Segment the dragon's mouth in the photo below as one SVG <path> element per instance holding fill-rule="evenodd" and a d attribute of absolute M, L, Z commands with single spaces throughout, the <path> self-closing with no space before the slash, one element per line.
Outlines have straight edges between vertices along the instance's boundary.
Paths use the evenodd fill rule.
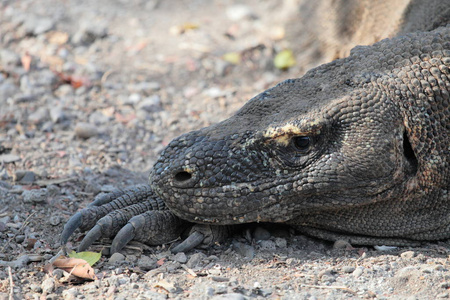
<path fill-rule="evenodd" d="M 169 207 L 172 212 L 182 219 L 195 223 L 221 225 L 231 225 L 258 222 L 285 222 L 291 219 L 290 214 L 278 214 L 281 210 L 281 205 L 277 204 L 267 204 L 266 206 L 262 206 L 255 210 L 240 211 L 239 213 L 215 214 L 211 214 L 205 215 L 197 213 L 191 213 L 187 211 L 178 209 L 177 207 Z"/>

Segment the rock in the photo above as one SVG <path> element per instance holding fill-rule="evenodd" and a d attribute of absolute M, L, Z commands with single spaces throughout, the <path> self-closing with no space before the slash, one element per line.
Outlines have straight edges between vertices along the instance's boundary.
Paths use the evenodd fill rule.
<path fill-rule="evenodd" d="M 155 268 L 156 266 L 156 260 L 150 258 L 150 257 L 143 255 L 138 259 L 137 264 L 137 266 L 141 269 L 147 271 Z"/>
<path fill-rule="evenodd" d="M 62 296 L 64 300 L 74 300 L 78 298 L 76 297 L 80 294 L 76 288 L 72 288 L 65 290 L 62 292 Z"/>
<path fill-rule="evenodd" d="M 105 124 L 111 121 L 111 117 L 108 116 L 99 111 L 94 111 L 89 117 L 89 121 L 90 123 L 98 125 Z"/>
<path fill-rule="evenodd" d="M 178 262 L 183 264 L 187 262 L 187 257 L 185 253 L 184 252 L 180 252 L 176 254 L 173 259 Z"/>
<path fill-rule="evenodd" d="M 30 17 L 25 20 L 24 26 L 24 30 L 26 35 L 34 35 L 36 36 L 51 30 L 53 29 L 55 25 L 55 21 L 53 19 L 49 18 L 44 18 Z"/>
<path fill-rule="evenodd" d="M 153 96 L 149 97 L 148 97 L 138 102 L 137 107 L 138 109 L 143 110 L 149 112 L 156 112 L 160 110 L 160 97 L 156 95 Z"/>
<path fill-rule="evenodd" d="M 23 235 L 17 235 L 15 238 L 16 243 L 20 244 L 23 243 L 24 239 L 25 241 L 25 236 Z"/>
<path fill-rule="evenodd" d="M 353 271 L 352 275 L 356 278 L 360 277 L 362 274 L 364 270 L 364 267 L 360 266 L 358 267 Z"/>
<path fill-rule="evenodd" d="M 51 277 L 44 280 L 41 285 L 42 291 L 43 293 L 48 294 L 53 293 L 51 292 L 55 291 L 56 285 L 55 279 Z"/>
<path fill-rule="evenodd" d="M 259 244 L 261 248 L 261 250 L 265 250 L 274 251 L 276 250 L 276 245 L 274 241 L 270 240 L 262 240 L 264 241 L 260 241 Z"/>
<path fill-rule="evenodd" d="M 216 286 L 215 290 L 215 294 L 223 294 L 227 293 L 227 289 L 228 290 L 226 285 L 221 284 L 221 285 Z"/>
<path fill-rule="evenodd" d="M 253 235 L 255 240 L 258 241 L 264 240 L 268 240 L 271 236 L 270 232 L 263 228 L 259 226 L 255 228 Z"/>
<path fill-rule="evenodd" d="M 261 288 L 258 290 L 258 294 L 264 297 L 267 297 L 273 293 L 273 289 L 271 288 Z"/>
<path fill-rule="evenodd" d="M 24 203 L 45 203 L 48 197 L 48 190 L 45 188 L 41 188 L 43 189 L 24 190 L 22 194 L 23 198 Z"/>
<path fill-rule="evenodd" d="M 61 269 L 55 269 L 52 273 L 53 277 L 57 280 L 61 279 L 64 275 L 64 273 L 65 271 Z"/>
<path fill-rule="evenodd" d="M 201 253 L 196 253 L 192 255 L 186 264 L 187 267 L 192 269 L 198 266 L 202 261 L 206 259 L 207 256 L 205 254 Z"/>
<path fill-rule="evenodd" d="M 402 259 L 411 259 L 415 256 L 415 252 L 413 251 L 406 251 L 402 253 L 400 254 L 402 255 L 400 255 Z"/>
<path fill-rule="evenodd" d="M 248 6 L 241 4 L 237 4 L 235 5 L 231 5 L 231 6 L 227 8 L 226 13 L 227 17 L 232 21 L 241 21 L 245 19 L 253 19 L 257 18 L 253 11 Z"/>
<path fill-rule="evenodd" d="M 0 49 L 0 66 L 4 69 L 8 70 L 15 67 L 20 65 L 21 63 L 20 56 L 16 53 L 10 50 L 6 49 Z"/>
<path fill-rule="evenodd" d="M 5 223 L 1 221 L 0 222 L 0 232 L 5 232 L 7 229 L 6 223 Z"/>
<path fill-rule="evenodd" d="M 58 123 L 65 119 L 65 114 L 62 108 L 57 106 L 58 107 L 54 107 L 50 108 L 50 116 L 51 120 L 55 123 Z"/>
<path fill-rule="evenodd" d="M 107 36 L 108 32 L 107 23 L 100 21 L 94 21 L 94 23 L 92 19 L 81 20 L 81 25 L 79 30 L 71 37 L 71 42 L 76 45 L 89 45 L 93 43 L 96 39 L 103 38 Z"/>
<path fill-rule="evenodd" d="M 55 215 L 53 217 L 52 215 L 49 219 L 49 223 L 54 226 L 56 226 L 60 224 L 61 222 L 61 218 L 59 216 Z"/>
<path fill-rule="evenodd" d="M 203 91 L 203 94 L 207 96 L 216 99 L 214 98 L 218 98 L 223 97 L 227 95 L 227 92 L 222 90 L 217 87 L 212 87 Z"/>
<path fill-rule="evenodd" d="M 346 273 L 353 273 L 355 271 L 355 267 L 351 266 L 344 266 L 342 269 L 343 272 Z"/>
<path fill-rule="evenodd" d="M 139 83 L 132 85 L 128 87 L 129 89 L 135 92 L 142 93 L 147 93 L 152 91 L 156 91 L 160 90 L 161 87 L 159 83 L 157 82 L 139 82 Z"/>
<path fill-rule="evenodd" d="M 31 171 L 23 170 L 16 170 L 16 171 L 14 175 L 14 180 L 22 184 L 31 184 L 35 181 L 36 177 L 35 173 Z"/>
<path fill-rule="evenodd" d="M 14 103 L 18 104 L 20 103 L 24 103 L 33 102 L 37 100 L 38 98 L 36 95 L 32 94 L 17 94 L 12 98 L 14 99 Z"/>
<path fill-rule="evenodd" d="M 277 247 L 282 248 L 283 248 L 283 249 L 287 247 L 287 243 L 286 239 L 278 237 L 276 238 L 275 239 L 275 243 Z"/>
<path fill-rule="evenodd" d="M 122 254 L 117 252 L 112 255 L 111 256 L 108 261 L 108 264 L 112 265 L 113 264 L 117 264 L 115 263 L 121 262 L 125 260 L 125 256 Z"/>
<path fill-rule="evenodd" d="M 233 242 L 233 249 L 239 254 L 249 259 L 253 259 L 255 252 L 254 247 L 243 243 L 237 242 Z"/>
<path fill-rule="evenodd" d="M 230 281 L 230 279 L 225 277 L 216 276 L 212 276 L 210 277 L 213 281 L 220 282 L 226 282 Z"/>
<path fill-rule="evenodd" d="M 227 294 L 217 295 L 211 298 L 211 300 L 244 300 L 246 299 L 244 295 L 237 293 L 229 293 Z"/>
<path fill-rule="evenodd" d="M 333 249 L 351 249 L 353 248 L 350 243 L 344 240 L 339 240 L 335 241 L 333 245 Z"/>
<path fill-rule="evenodd" d="M 335 281 L 335 278 L 334 273 L 335 273 L 334 269 L 327 269 L 320 272 L 319 272 L 318 276 L 323 283 L 328 282 L 330 283 Z"/>
<path fill-rule="evenodd" d="M 1 154 L 0 157 L 0 163 L 11 163 L 20 161 L 22 159 L 19 156 L 11 154 Z"/>
<path fill-rule="evenodd" d="M 30 285 L 30 289 L 35 292 L 40 293 L 42 292 L 42 289 L 38 284 L 34 284 L 34 283 Z"/>
<path fill-rule="evenodd" d="M 75 135 L 80 138 L 85 139 L 86 139 L 90 138 L 99 134 L 97 127 L 88 123 L 78 123 L 75 127 Z"/>
<path fill-rule="evenodd" d="M 163 300 L 167 299 L 167 294 L 160 293 L 149 290 L 145 290 L 141 295 L 142 295 L 143 299 L 161 300 Z M 139 299 L 141 299 L 140 297 Z"/>
<path fill-rule="evenodd" d="M 62 84 L 64 85 L 60 85 L 54 92 L 55 95 L 59 97 L 69 96 L 74 94 L 74 88 L 69 84 Z"/>
<path fill-rule="evenodd" d="M 31 123 L 38 124 L 48 120 L 49 114 L 48 109 L 45 107 L 39 107 L 37 110 L 29 115 L 28 118 Z"/>

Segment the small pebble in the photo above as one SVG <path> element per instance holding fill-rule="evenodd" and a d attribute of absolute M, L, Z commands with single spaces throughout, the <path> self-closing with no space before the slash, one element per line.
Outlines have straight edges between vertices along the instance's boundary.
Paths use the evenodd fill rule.
<path fill-rule="evenodd" d="M 145 255 L 142 255 L 138 260 L 137 264 L 140 269 L 147 271 L 153 269 L 156 267 L 156 261 Z"/>
<path fill-rule="evenodd" d="M 260 288 L 258 292 L 258 294 L 264 297 L 267 297 L 273 293 L 273 289 L 271 288 Z"/>
<path fill-rule="evenodd" d="M 50 108 L 50 116 L 51 120 L 55 123 L 58 123 L 65 119 L 65 114 L 62 108 L 57 106 L 58 107 L 54 107 Z"/>
<path fill-rule="evenodd" d="M 97 135 L 99 134 L 97 127 L 88 123 L 78 123 L 75 128 L 75 135 L 80 138 L 85 139 L 87 139 Z"/>
<path fill-rule="evenodd" d="M 227 282 L 231 279 L 225 277 L 215 276 L 211 276 L 211 278 L 213 281 L 220 282 Z"/>
<path fill-rule="evenodd" d="M 55 216 L 51 216 L 49 219 L 49 223 L 54 226 L 56 226 L 60 224 L 61 223 L 61 219 L 60 216 L 54 215 Z"/>
<path fill-rule="evenodd" d="M 24 203 L 43 203 L 47 200 L 48 196 L 48 190 L 45 188 L 41 188 L 43 189 L 24 190 L 22 194 L 23 198 Z"/>
<path fill-rule="evenodd" d="M 238 242 L 233 242 L 233 248 L 238 254 L 252 260 L 255 255 L 255 250 L 253 246 Z"/>
<path fill-rule="evenodd" d="M 232 5 L 227 8 L 226 10 L 226 14 L 228 18 L 232 21 L 241 21 L 245 19 L 250 19 L 255 18 L 255 16 L 253 12 L 249 6 L 242 4 L 235 4 L 237 5 Z"/>
<path fill-rule="evenodd" d="M 226 285 L 221 285 L 223 284 L 216 286 L 215 289 L 215 294 L 224 294 L 226 293 L 228 289 Z"/>
<path fill-rule="evenodd" d="M 360 266 L 356 268 L 353 272 L 354 273 L 352 273 L 355 278 L 357 278 L 361 276 L 364 270 L 364 267 Z"/>
<path fill-rule="evenodd" d="M 346 273 L 353 273 L 355 271 L 355 267 L 351 266 L 344 266 L 342 269 L 343 272 Z"/>
<path fill-rule="evenodd" d="M 333 249 L 351 249 L 353 248 L 350 243 L 344 240 L 339 240 L 335 241 L 333 245 Z"/>
<path fill-rule="evenodd" d="M 247 299 L 244 296 L 244 295 L 237 293 L 231 293 L 227 294 L 217 295 L 211 298 L 211 300 L 243 300 Z"/>
<path fill-rule="evenodd" d="M 54 278 L 51 277 L 44 280 L 41 285 L 41 290 L 42 288 L 43 293 L 49 294 L 53 292 L 54 291 L 56 287 L 56 283 Z"/>
<path fill-rule="evenodd" d="M 189 259 L 186 264 L 187 267 L 193 269 L 202 263 L 202 261 L 206 259 L 207 256 L 204 254 L 199 252 L 192 255 Z"/>
<path fill-rule="evenodd" d="M 78 290 L 75 288 L 71 288 L 66 290 L 65 289 L 62 293 L 62 296 L 64 300 L 75 300 L 79 294 Z"/>
<path fill-rule="evenodd" d="M 254 239 L 257 241 L 264 240 L 268 240 L 271 236 L 270 232 L 267 230 L 259 226 L 257 227 L 256 227 L 253 233 Z"/>
<path fill-rule="evenodd" d="M 282 248 L 283 248 L 283 249 L 287 247 L 287 243 L 286 239 L 278 237 L 276 238 L 275 239 L 275 243 L 277 247 Z"/>
<path fill-rule="evenodd" d="M 22 159 L 19 156 L 11 154 L 1 154 L 0 157 L 0 163 L 4 163 L 6 164 L 20 161 Z"/>
<path fill-rule="evenodd" d="M 406 259 L 411 259 L 415 256 L 415 252 L 413 251 L 407 251 L 400 254 L 401 258 Z"/>
<path fill-rule="evenodd" d="M 187 257 L 185 253 L 184 252 L 180 252 L 176 254 L 173 259 L 178 262 L 183 264 L 187 262 Z"/>
<path fill-rule="evenodd" d="M 261 250 L 275 251 L 276 249 L 276 245 L 274 241 L 270 240 L 263 240 L 258 242 L 261 248 Z"/>
<path fill-rule="evenodd" d="M 108 264 L 112 264 L 111 265 L 116 263 L 121 262 L 125 260 L 125 256 L 122 254 L 117 252 L 112 255 L 111 256 L 108 261 Z"/>

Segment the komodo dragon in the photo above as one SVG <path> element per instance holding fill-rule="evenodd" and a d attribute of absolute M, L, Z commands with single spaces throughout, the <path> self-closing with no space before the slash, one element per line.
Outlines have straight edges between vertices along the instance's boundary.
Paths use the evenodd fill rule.
<path fill-rule="evenodd" d="M 64 244 L 76 228 L 90 229 L 79 248 L 83 250 L 99 237 L 116 236 L 112 244 L 112 252 L 119 251 L 131 238 L 149 244 L 167 243 L 177 237 L 190 224 L 195 223 L 190 236 L 176 251 L 185 251 L 200 242 L 209 243 L 222 237 L 228 229 L 227 225 L 254 222 L 286 223 L 307 234 L 331 241 L 344 239 L 353 244 L 417 245 L 423 242 L 450 239 L 450 25 L 427 32 L 413 33 L 379 42 L 371 46 L 359 46 L 353 49 L 349 57 L 331 62 L 309 71 L 302 78 L 285 81 L 253 98 L 232 117 L 220 123 L 181 136 L 171 142 L 154 165 L 150 175 L 150 184 L 119 191 L 97 198 L 92 205 L 75 214 L 65 226 L 62 236 Z"/>

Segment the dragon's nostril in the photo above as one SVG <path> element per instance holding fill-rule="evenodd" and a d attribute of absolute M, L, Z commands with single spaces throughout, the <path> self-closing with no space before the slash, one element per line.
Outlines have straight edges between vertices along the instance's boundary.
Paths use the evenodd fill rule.
<path fill-rule="evenodd" d="M 183 182 L 191 179 L 192 178 L 192 174 L 188 172 L 184 171 L 182 171 L 175 174 L 174 179 L 179 182 Z"/>

